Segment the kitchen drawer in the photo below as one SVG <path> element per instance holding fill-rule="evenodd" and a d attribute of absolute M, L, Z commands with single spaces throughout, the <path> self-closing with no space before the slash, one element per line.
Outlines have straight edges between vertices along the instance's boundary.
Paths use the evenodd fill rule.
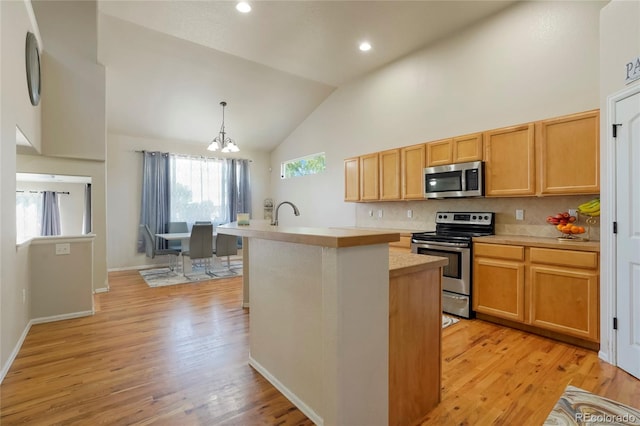
<path fill-rule="evenodd" d="M 517 260 L 524 261 L 524 247 L 520 246 L 496 244 L 476 243 L 474 245 L 474 256 L 479 257 L 479 256 L 503 259 Z"/>
<path fill-rule="evenodd" d="M 593 252 L 587 252 L 570 250 L 552 249 L 531 247 L 530 250 L 530 259 L 532 263 L 539 263 L 562 266 L 591 269 L 596 269 L 598 266 L 598 254 Z"/>

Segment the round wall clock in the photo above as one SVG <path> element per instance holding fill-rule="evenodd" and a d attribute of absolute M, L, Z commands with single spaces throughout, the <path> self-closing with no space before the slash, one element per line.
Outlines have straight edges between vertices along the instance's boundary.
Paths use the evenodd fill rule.
<path fill-rule="evenodd" d="M 41 90 L 40 59 L 37 40 L 34 34 L 28 31 L 26 38 L 26 46 L 25 50 L 26 64 L 26 75 L 29 95 L 31 104 L 35 106 L 39 104 Z"/>

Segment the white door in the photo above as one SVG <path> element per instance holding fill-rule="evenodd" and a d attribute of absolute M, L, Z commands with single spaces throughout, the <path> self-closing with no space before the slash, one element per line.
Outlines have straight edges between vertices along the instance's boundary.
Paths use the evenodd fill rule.
<path fill-rule="evenodd" d="M 616 298 L 617 316 L 617 365 L 640 379 L 640 93 L 636 93 L 615 103 L 615 121 L 617 125 L 616 150 L 616 202 L 618 234 L 617 239 L 617 294 Z"/>

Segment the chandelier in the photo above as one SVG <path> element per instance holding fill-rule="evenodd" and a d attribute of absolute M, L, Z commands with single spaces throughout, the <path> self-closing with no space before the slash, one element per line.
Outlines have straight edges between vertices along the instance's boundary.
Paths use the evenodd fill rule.
<path fill-rule="evenodd" d="M 225 153 L 232 152 L 238 152 L 239 149 L 235 142 L 230 138 L 226 136 L 224 120 L 224 109 L 227 104 L 225 101 L 219 102 L 222 107 L 222 123 L 219 134 L 213 139 L 207 149 L 210 151 L 215 151 L 220 150 Z"/>

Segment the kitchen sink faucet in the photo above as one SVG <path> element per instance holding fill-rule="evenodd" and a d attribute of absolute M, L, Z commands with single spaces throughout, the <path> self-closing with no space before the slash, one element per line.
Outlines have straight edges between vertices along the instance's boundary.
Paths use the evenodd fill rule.
<path fill-rule="evenodd" d="M 288 201 L 284 201 L 280 203 L 279 203 L 276 209 L 275 214 L 275 218 L 271 223 L 272 226 L 277 226 L 278 224 L 278 212 L 280 207 L 284 204 L 288 204 L 293 208 L 295 216 L 299 216 L 301 214 L 300 213 L 297 207 L 292 203 Z"/>

